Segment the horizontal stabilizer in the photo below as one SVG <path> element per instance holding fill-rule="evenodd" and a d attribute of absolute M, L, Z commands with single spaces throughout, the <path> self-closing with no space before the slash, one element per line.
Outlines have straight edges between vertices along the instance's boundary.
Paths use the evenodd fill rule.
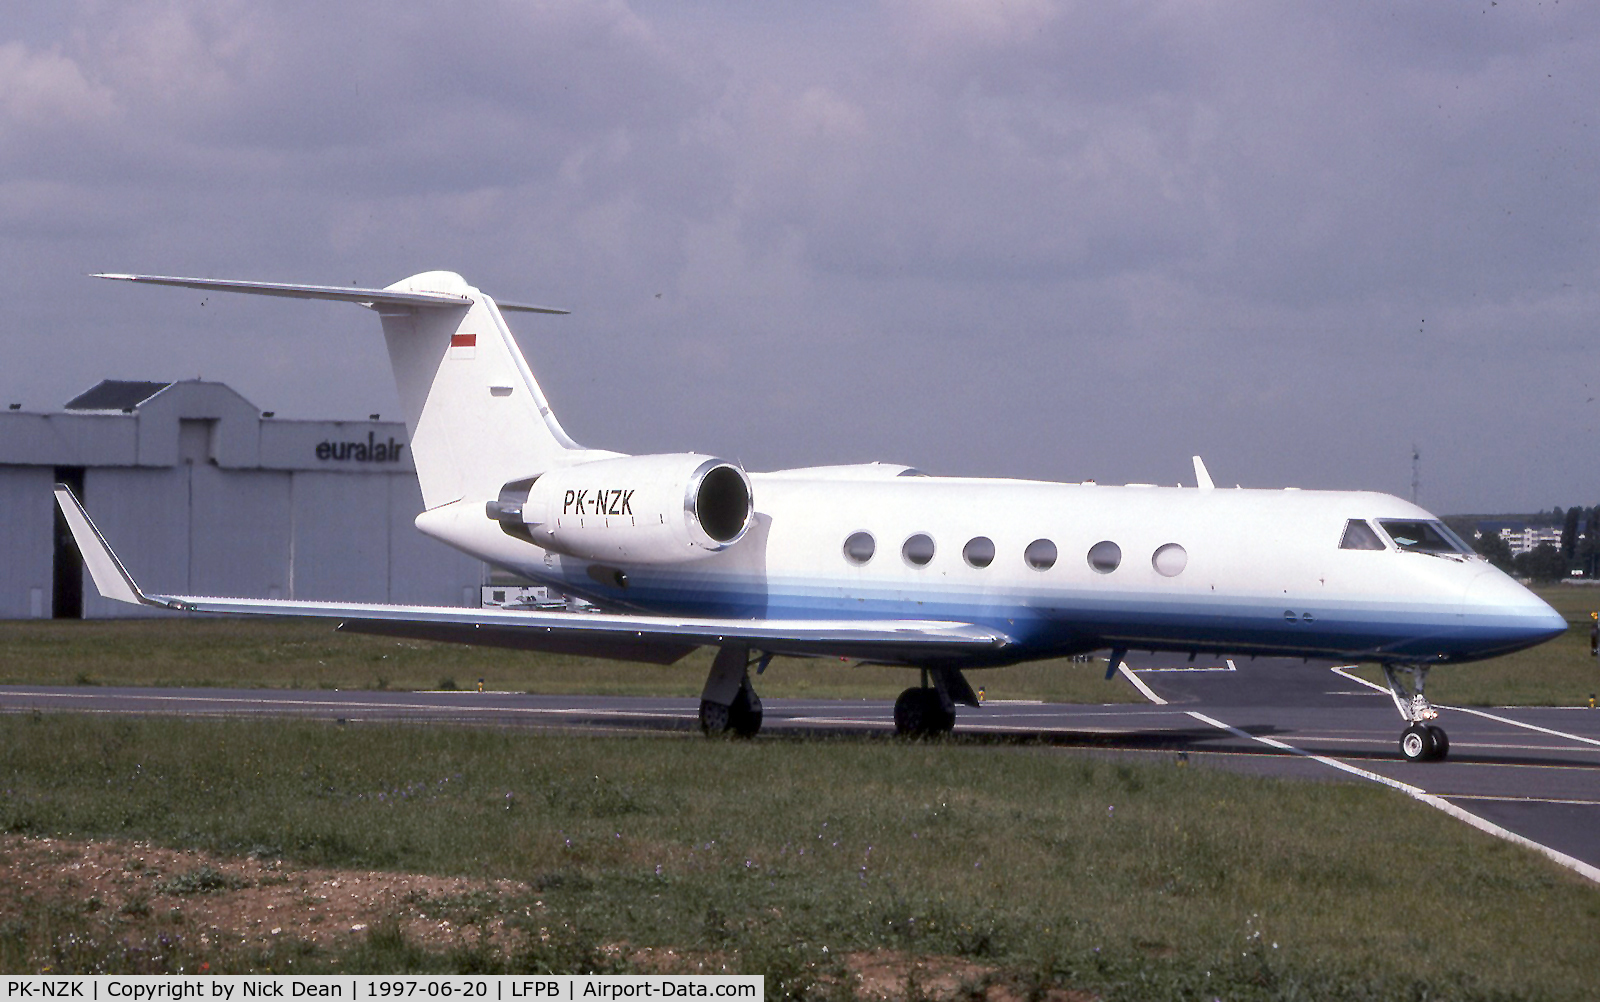
<path fill-rule="evenodd" d="M 97 274 L 92 277 L 137 283 L 294 298 L 353 302 L 363 305 L 413 308 L 470 307 L 473 302 L 471 298 L 458 294 L 263 282 L 120 274 Z M 557 314 L 566 314 L 566 310 L 528 305 L 496 302 L 501 310 Z"/>
<path fill-rule="evenodd" d="M 824 655 L 906 663 L 979 656 L 1011 645 L 1011 637 L 983 626 L 952 621 L 794 620 L 722 619 L 402 605 L 145 594 L 134 582 L 69 488 L 57 484 L 55 495 L 98 591 L 107 599 L 177 611 L 338 619 L 355 631 L 646 661 L 670 661 L 695 648 L 739 642 L 770 653 L 801 656 Z"/>

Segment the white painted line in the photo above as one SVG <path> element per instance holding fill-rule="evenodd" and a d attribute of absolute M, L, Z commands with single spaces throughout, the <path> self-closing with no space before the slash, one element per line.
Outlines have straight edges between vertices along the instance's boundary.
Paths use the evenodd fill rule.
<path fill-rule="evenodd" d="M 1561 805 L 1600 806 L 1600 800 L 1564 799 L 1487 795 L 1455 794 L 1440 795 L 1452 800 L 1473 800 L 1507 802 L 1524 803 L 1537 803 Z"/>
<path fill-rule="evenodd" d="M 1463 707 L 1448 707 L 1452 710 L 1466 713 L 1553 736 L 1559 737 L 1595 746 L 1600 747 L 1600 740 L 1542 727 L 1479 710 Z"/>
<path fill-rule="evenodd" d="M 839 716 L 773 716 L 772 722 L 820 724 L 847 724 L 865 726 L 883 726 L 892 722 L 885 718 L 863 718 Z"/>
<path fill-rule="evenodd" d="M 1242 738 L 1305 757 L 1341 771 L 1396 789 L 1421 802 L 1437 809 L 1486 833 L 1532 850 L 1596 883 L 1600 883 L 1600 868 L 1520 835 L 1484 819 L 1418 787 L 1371 772 L 1325 756 L 1315 755 L 1275 739 L 1256 736 L 1195 711 L 1185 711 L 1191 717 Z"/>
<path fill-rule="evenodd" d="M 1389 695 L 1389 689 L 1385 686 L 1377 684 L 1353 674 L 1349 669 L 1355 666 L 1344 666 L 1342 667 L 1333 667 L 1331 671 L 1347 680 L 1377 691 L 1385 695 Z"/>
<path fill-rule="evenodd" d="M 1157 705 L 1167 705 L 1167 701 L 1157 695 L 1124 664 L 1119 666 L 1119 672 L 1133 684 L 1139 692 L 1151 702 Z"/>
<path fill-rule="evenodd" d="M 1177 667 L 1142 667 L 1133 670 L 1144 673 L 1205 672 L 1225 672 L 1236 671 L 1234 667 L 1216 666 L 1179 666 Z"/>

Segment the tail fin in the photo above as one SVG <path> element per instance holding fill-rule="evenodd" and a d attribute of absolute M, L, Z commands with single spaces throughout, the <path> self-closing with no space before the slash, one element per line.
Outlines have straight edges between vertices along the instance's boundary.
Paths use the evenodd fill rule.
<path fill-rule="evenodd" d="M 561 428 L 502 317 L 501 309 L 563 314 L 562 310 L 511 304 L 498 305 L 455 273 L 427 271 L 380 290 L 322 286 L 108 274 L 96 276 L 135 282 L 299 298 L 347 301 L 369 306 L 380 314 L 424 502 L 429 509 L 461 499 L 494 499 L 504 484 L 577 461 L 616 454 L 582 449 Z"/>
<path fill-rule="evenodd" d="M 415 307 L 374 304 L 379 311 L 426 508 L 461 499 L 494 499 L 507 481 L 534 476 L 580 457 L 596 456 L 575 443 L 559 424 L 494 301 L 451 272 L 430 272 L 411 277 L 386 291 L 443 293 L 469 299 L 471 306 Z"/>

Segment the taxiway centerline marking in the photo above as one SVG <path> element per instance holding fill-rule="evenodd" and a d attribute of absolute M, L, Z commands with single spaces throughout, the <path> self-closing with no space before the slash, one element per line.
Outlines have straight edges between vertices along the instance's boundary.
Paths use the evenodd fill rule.
<path fill-rule="evenodd" d="M 1420 788 L 1328 757 L 1311 753 L 1272 738 L 1257 736 L 1196 711 L 1184 711 L 1191 717 L 1236 736 L 1305 757 L 1341 771 L 1390 787 L 1486 833 L 1532 850 L 1596 883 L 1600 883 L 1600 868 L 1504 828 Z"/>

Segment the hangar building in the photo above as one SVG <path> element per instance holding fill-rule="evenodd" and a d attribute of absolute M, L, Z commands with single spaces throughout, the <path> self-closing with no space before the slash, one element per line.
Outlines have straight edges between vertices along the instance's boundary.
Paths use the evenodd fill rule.
<path fill-rule="evenodd" d="M 102 599 L 85 579 L 80 559 L 54 509 L 53 483 L 70 483 L 136 580 L 150 592 L 478 606 L 486 578 L 485 565 L 419 533 L 412 522 L 423 506 L 402 422 L 340 421 L 278 420 L 223 384 L 198 380 L 169 383 L 107 380 L 69 402 L 61 413 L 0 410 L 0 618 L 105 618 L 157 613 Z"/>

